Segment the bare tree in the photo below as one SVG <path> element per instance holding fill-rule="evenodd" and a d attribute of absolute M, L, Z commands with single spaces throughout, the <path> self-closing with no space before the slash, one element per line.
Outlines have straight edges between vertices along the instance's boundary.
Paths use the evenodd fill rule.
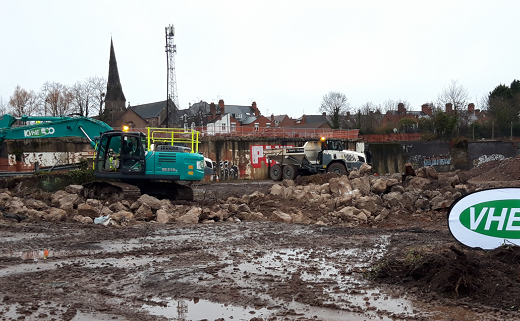
<path fill-rule="evenodd" d="M 72 104 L 74 108 L 74 112 L 82 116 L 88 116 L 88 107 L 87 107 L 90 103 L 90 96 L 88 92 L 88 83 L 78 81 L 78 82 L 71 87 L 72 99 Z"/>
<path fill-rule="evenodd" d="M 477 99 L 477 101 L 476 105 L 477 109 L 484 110 L 488 110 L 489 106 L 489 96 L 490 95 L 486 94 Z"/>
<path fill-rule="evenodd" d="M 46 82 L 43 86 L 40 95 L 40 102 L 43 107 L 45 115 L 54 116 L 66 115 L 72 113 L 74 110 L 73 103 L 73 95 L 67 86 L 56 82 Z"/>
<path fill-rule="evenodd" d="M 320 106 L 319 111 L 326 114 L 330 119 L 329 124 L 331 128 L 336 129 L 340 129 L 340 121 L 346 113 L 351 108 L 347 98 L 345 95 L 339 92 L 330 92 L 326 95 L 324 95 Z"/>
<path fill-rule="evenodd" d="M 382 119 L 384 115 L 381 112 L 381 106 L 375 104 L 371 102 L 367 102 L 360 106 L 359 111 L 360 111 L 359 124 L 361 128 L 367 130 L 367 132 L 373 132 L 376 128 L 380 126 Z"/>
<path fill-rule="evenodd" d="M 389 99 L 384 101 L 381 107 L 381 111 L 384 115 L 385 114 L 389 111 L 393 110 L 397 110 L 398 104 L 398 102 L 391 99 Z"/>
<path fill-rule="evenodd" d="M 3 115 L 7 113 L 8 111 L 8 102 L 6 101 L 1 97 L 0 98 L 0 115 Z"/>
<path fill-rule="evenodd" d="M 107 86 L 107 79 L 100 77 L 91 77 L 86 80 L 88 84 L 89 91 L 91 95 L 91 102 L 88 106 L 85 116 L 93 115 L 98 114 L 96 115 L 101 115 L 104 109 L 103 108 L 105 93 Z"/>
<path fill-rule="evenodd" d="M 443 91 L 438 95 L 437 100 L 437 107 L 443 108 L 447 103 L 451 103 L 453 107 L 456 111 L 464 109 L 468 103 L 468 93 L 467 89 L 458 82 L 458 80 L 451 80 L 451 83 L 446 87 L 444 87 Z"/>
<path fill-rule="evenodd" d="M 106 87 L 106 82 L 103 78 L 91 77 L 82 82 L 78 81 L 75 85 L 70 88 L 73 97 L 72 105 L 73 103 L 74 112 L 86 117 L 93 115 L 99 115 L 100 108 L 102 110 L 105 92 L 103 91 Z"/>
<path fill-rule="evenodd" d="M 22 88 L 18 85 L 15 90 L 9 101 L 9 111 L 12 115 L 16 117 L 20 117 L 23 115 L 33 115 L 37 114 L 37 95 L 32 91 L 28 91 Z"/>

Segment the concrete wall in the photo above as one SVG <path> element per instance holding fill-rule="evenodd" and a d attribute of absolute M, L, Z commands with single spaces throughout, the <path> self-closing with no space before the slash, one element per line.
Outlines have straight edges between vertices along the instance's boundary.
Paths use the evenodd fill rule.
<path fill-rule="evenodd" d="M 474 141 L 464 142 L 456 146 L 451 146 L 450 142 L 440 141 L 409 141 L 407 142 L 375 143 L 365 144 L 365 149 L 371 153 L 373 170 L 380 174 L 404 172 L 404 165 L 409 162 L 416 168 L 427 166 L 433 166 L 439 171 L 448 171 L 457 169 L 468 170 L 480 163 L 490 160 L 512 157 L 520 155 L 520 150 L 514 142 L 490 141 Z M 268 148 L 277 148 L 283 146 L 289 146 L 298 147 L 303 146 L 307 139 L 300 138 L 282 139 L 235 137 L 228 137 L 224 139 L 217 137 L 206 138 L 199 147 L 199 151 L 205 156 L 212 159 L 217 169 L 217 174 L 220 180 L 253 179 L 268 179 L 268 166 L 262 151 Z M 0 151 L 0 170 L 34 170 L 34 162 L 38 161 L 41 167 L 58 164 L 77 163 L 82 158 L 90 158 L 94 154 L 87 139 L 79 138 L 61 138 L 55 139 L 7 140 Z M 347 142 L 346 148 L 355 150 L 359 142 Z M 16 155 L 18 155 L 18 169 L 14 169 Z"/>
<path fill-rule="evenodd" d="M 468 170 L 481 163 L 490 160 L 501 159 L 520 155 L 520 151 L 516 144 L 512 142 L 492 141 L 471 141 L 460 143 L 453 147 L 450 142 L 442 141 L 410 141 L 408 142 L 378 143 L 370 143 L 367 149 L 372 153 L 372 164 L 373 170 L 380 174 L 404 172 L 404 163 L 412 163 L 413 167 L 417 168 L 425 166 L 432 166 L 439 171 L 449 171 L 459 169 L 464 170 Z"/>

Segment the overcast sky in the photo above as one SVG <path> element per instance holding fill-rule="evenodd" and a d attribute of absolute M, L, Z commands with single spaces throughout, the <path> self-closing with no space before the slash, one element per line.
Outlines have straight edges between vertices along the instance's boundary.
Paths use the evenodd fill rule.
<path fill-rule="evenodd" d="M 17 86 L 37 92 L 47 80 L 69 85 L 93 76 L 108 78 L 110 39 L 113 39 L 122 87 L 127 101 L 134 105 L 164 100 L 166 96 L 167 63 L 165 49 L 165 27 L 174 24 L 177 49 L 175 60 L 178 95 L 181 109 L 196 101 L 218 102 L 219 98 L 232 105 L 249 105 L 255 100 L 262 114 L 286 114 L 296 117 L 306 114 L 317 114 L 323 96 L 332 90 L 346 94 L 353 110 L 367 102 L 381 104 L 386 100 L 407 100 L 416 111 L 422 104 L 432 100 L 455 79 L 468 90 L 471 101 L 476 101 L 501 83 L 509 85 L 511 81 L 520 77 L 519 67 L 520 45 L 517 34 L 520 29 L 520 1 L 303 1 L 244 1 L 187 1 L 91 1 L 20 1 L 0 0 L 0 98 L 7 101 Z"/>

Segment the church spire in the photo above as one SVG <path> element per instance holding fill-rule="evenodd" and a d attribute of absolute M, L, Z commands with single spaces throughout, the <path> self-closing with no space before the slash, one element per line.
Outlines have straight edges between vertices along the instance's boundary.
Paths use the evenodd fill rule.
<path fill-rule="evenodd" d="M 112 38 L 111 39 L 110 57 L 109 64 L 109 71 L 108 75 L 107 88 L 105 100 L 105 111 L 125 111 L 125 106 L 126 100 L 123 92 L 122 87 L 119 76 L 113 43 Z"/>

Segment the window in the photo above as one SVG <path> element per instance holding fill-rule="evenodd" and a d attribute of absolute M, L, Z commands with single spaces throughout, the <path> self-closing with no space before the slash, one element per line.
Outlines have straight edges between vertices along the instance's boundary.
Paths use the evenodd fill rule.
<path fill-rule="evenodd" d="M 236 119 L 241 119 L 242 118 L 242 114 L 236 114 Z"/>
<path fill-rule="evenodd" d="M 259 129 L 259 123 L 254 123 L 255 129 L 255 131 L 258 131 Z"/>
<path fill-rule="evenodd" d="M 236 123 L 232 122 L 234 123 L 231 123 L 231 131 L 236 131 Z"/>
<path fill-rule="evenodd" d="M 266 127 L 270 127 L 271 125 L 271 123 L 266 123 Z"/>
<path fill-rule="evenodd" d="M 222 130 L 225 131 L 226 129 L 226 124 L 224 123 L 222 123 Z"/>

